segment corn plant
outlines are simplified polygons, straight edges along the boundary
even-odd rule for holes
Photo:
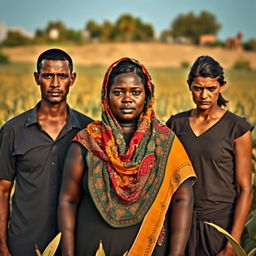
[[[256,248],[253,248],[247,255],[245,251],[239,243],[225,230],[217,225],[213,223],[208,222],[204,222],[207,224],[213,227],[218,231],[224,235],[228,240],[232,246],[237,256],[253,256],[256,252]]]
[[[54,256],[55,253],[59,245],[61,237],[61,233],[59,233],[59,235],[58,233],[52,241],[51,241],[43,252],[42,255],[38,248],[36,244],[35,246],[36,248],[35,251],[37,256]]]
[[[97,251],[95,256],[105,256],[105,254],[103,246],[102,241],[100,241],[99,247]],[[125,252],[122,256],[126,256],[128,253],[129,252]]]

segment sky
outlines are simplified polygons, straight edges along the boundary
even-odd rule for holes
[[[186,14],[192,11],[197,15],[202,11],[205,10],[215,15],[216,19],[222,26],[217,35],[218,39],[223,40],[235,36],[238,32],[242,31],[244,35],[243,41],[247,41],[251,38],[256,38],[256,0],[136,0],[69,0],[0,0],[0,22],[4,23],[8,28],[19,27],[33,34],[37,28],[45,29],[49,21],[54,21],[59,20],[63,21],[68,28],[79,29],[83,29],[87,21],[92,19],[101,24],[106,20],[114,22],[123,14],[128,13],[140,18],[144,22],[152,24],[157,35],[164,29],[170,29],[171,22],[180,14]]]

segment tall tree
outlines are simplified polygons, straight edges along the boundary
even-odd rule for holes
[[[58,29],[60,31],[64,31],[66,29],[66,25],[61,21],[57,20],[59,21],[49,21],[48,26],[47,24],[46,31],[48,32],[52,29]]]
[[[206,11],[202,11],[199,15],[197,19],[198,21],[198,25],[199,33],[198,31],[199,36],[203,34],[214,34],[216,35],[218,31],[221,27],[221,25],[217,22],[216,17],[212,14]]]
[[[144,41],[149,41],[153,39],[154,39],[154,30],[152,25],[148,23],[144,23],[138,18],[135,19],[136,23],[135,40]]]
[[[37,43],[45,43],[52,42],[52,41],[60,43],[65,42],[73,42],[78,43],[82,42],[82,36],[80,31],[68,28],[66,26],[62,21],[49,21],[45,29],[38,29],[36,30],[34,42]]]
[[[133,16],[129,14],[122,14],[124,15],[120,16],[116,22],[116,39],[122,41],[131,41],[135,40],[135,34],[137,26],[137,23]]]
[[[148,41],[153,39],[154,37],[154,30],[152,25],[147,23],[144,23],[140,18],[136,18],[129,14],[123,14],[123,15],[119,17],[115,24],[114,31],[114,37],[116,40],[123,41]]]
[[[217,21],[215,16],[212,14],[206,11],[202,11],[197,17],[193,12],[189,12],[188,14],[181,14],[175,19],[174,20],[171,25],[171,31],[174,38],[184,37],[188,39],[192,42],[198,44],[200,35],[207,34],[212,34],[216,35],[221,26]]]
[[[111,22],[109,21],[104,21],[101,27],[101,40],[104,41],[111,41],[113,37],[113,26]]]
[[[26,45],[31,44],[32,40],[32,39],[27,37],[21,32],[17,30],[18,31],[10,31],[10,29],[7,33],[7,37],[6,38],[2,43],[3,45],[8,46],[13,46]]]
[[[90,36],[92,39],[96,39],[99,40],[101,36],[101,27],[97,22],[93,20],[90,20],[86,23],[85,28],[88,32],[89,30]]]

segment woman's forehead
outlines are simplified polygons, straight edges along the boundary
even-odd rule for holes
[[[209,77],[205,77],[197,76],[199,77],[195,77],[192,82],[192,84],[204,85],[219,84],[218,78],[214,77],[216,78]]]
[[[133,72],[129,72],[127,73],[123,73],[119,74],[115,77],[113,81],[115,83],[113,84],[120,83],[134,83],[141,84],[143,85],[141,77],[137,74]]]

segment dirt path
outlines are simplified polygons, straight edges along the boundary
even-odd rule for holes
[[[120,57],[127,56],[135,58],[139,60],[147,66],[154,67],[179,67],[182,62],[188,62],[190,65],[199,55],[209,55],[217,59],[222,64],[224,68],[231,68],[237,60],[245,60],[250,62],[253,69],[256,69],[256,52],[248,52],[240,49],[236,50],[229,50],[221,48],[205,48],[188,45],[169,44],[161,43],[103,43],[101,44],[90,44],[79,46],[59,46],[63,49],[70,53],[74,60],[75,64],[92,65],[109,65]],[[2,51],[10,57],[11,61],[20,62],[30,62],[35,63],[39,54],[46,49],[52,47],[60,47],[57,45],[55,46],[34,46],[24,47],[4,48]]]

